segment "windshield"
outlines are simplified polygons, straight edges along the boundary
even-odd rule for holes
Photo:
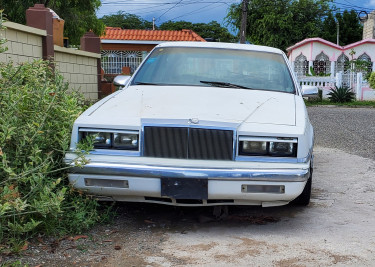
[[[138,71],[132,82],[133,85],[139,84],[158,85],[205,86],[213,86],[243,89],[270,90],[284,92],[295,93],[294,85],[286,63],[282,55],[273,53],[243,50],[188,47],[165,47],[155,49]]]

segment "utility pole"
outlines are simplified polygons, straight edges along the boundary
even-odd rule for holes
[[[339,45],[339,22],[337,19],[337,45]]]
[[[155,18],[153,18],[153,30],[155,30]]]
[[[247,18],[248,4],[248,0],[242,0],[242,16],[241,21],[240,38],[240,43],[243,44],[245,43],[246,39],[246,34]]]

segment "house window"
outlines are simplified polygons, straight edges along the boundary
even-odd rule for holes
[[[306,56],[305,57],[302,53],[298,56],[297,56],[294,62],[294,70],[297,76],[297,77],[306,76],[308,72],[309,63],[308,62]]]
[[[336,72],[343,72],[343,73],[348,69],[349,65],[349,59],[343,52],[338,58],[336,62]]]
[[[101,50],[101,57],[102,67],[106,74],[122,74],[122,67],[130,67],[131,74],[135,71],[142,61],[145,53],[141,51],[115,51]]]
[[[371,62],[371,58],[365,53],[362,54],[362,55],[358,57],[358,60],[369,62],[368,63],[366,70],[362,70],[363,77],[366,77],[367,74],[372,72],[373,63]]]
[[[350,87],[351,82],[350,81],[351,73],[350,75],[349,63],[349,59],[343,52],[338,58],[336,62],[336,72],[340,72],[343,74],[342,79],[342,85]]]
[[[326,75],[330,74],[331,70],[330,70],[331,68],[329,58],[327,55],[322,52],[320,54],[316,56],[315,60],[313,62],[313,66],[314,72],[318,75]]]

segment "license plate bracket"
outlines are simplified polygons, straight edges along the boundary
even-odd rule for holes
[[[161,178],[161,197],[168,197],[176,199],[195,199],[204,200],[202,199],[208,200],[208,179],[194,178]]]

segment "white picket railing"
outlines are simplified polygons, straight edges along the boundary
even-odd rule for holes
[[[341,87],[344,83],[344,85],[348,84],[356,95],[357,100],[375,100],[375,90],[370,89],[367,81],[363,79],[362,73],[356,73],[350,78],[350,73],[346,73],[338,72],[335,77],[329,76],[331,77],[326,77],[308,76],[298,77],[298,81],[301,86],[306,85],[315,86],[322,90],[323,90],[323,96],[325,99],[330,90],[336,86]]]
[[[304,77],[300,77],[299,80],[300,85],[305,85],[316,86],[320,88],[322,87],[325,88],[334,88],[336,83],[336,78],[332,77],[322,77],[310,76],[306,76]]]

